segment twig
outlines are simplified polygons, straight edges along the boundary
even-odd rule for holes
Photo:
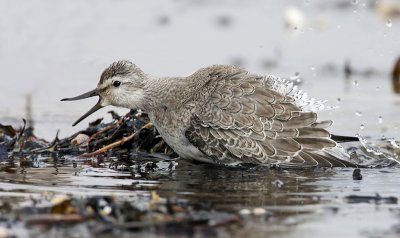
[[[95,133],[91,136],[90,137],[87,143],[88,143],[88,146],[92,140],[98,135],[103,133],[116,127],[118,131],[118,129],[122,124],[125,118],[128,117],[129,113],[128,114],[122,117],[118,120],[117,121],[116,126],[113,124],[110,125],[106,127]]]
[[[110,125],[106,127],[95,133],[89,138],[87,144],[88,142],[88,146],[89,144],[96,136],[109,130],[115,127],[115,125],[114,124]]]
[[[153,123],[149,122],[137,131],[134,133],[126,137],[124,137],[118,141],[115,142],[103,147],[104,148],[102,148],[90,153],[85,153],[80,156],[83,157],[92,157],[105,153],[110,149],[112,149],[125,143],[128,141],[132,140],[137,134],[139,132],[143,129],[149,129],[153,127]]]

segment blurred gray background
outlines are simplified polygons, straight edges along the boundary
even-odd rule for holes
[[[321,119],[331,118],[335,120],[332,132],[351,135],[358,133],[376,137],[399,137],[400,96],[393,93],[390,73],[395,62],[400,55],[400,2],[384,0],[287,0],[283,1],[263,0],[180,0],[158,1],[108,0],[93,1],[45,0],[17,1],[13,0],[0,0],[0,123],[22,125],[21,118],[26,118],[30,109],[37,136],[52,140],[57,129],[61,129],[61,138],[87,126],[88,121],[101,117],[111,120],[107,113],[112,107],[100,110],[75,128],[70,125],[94,104],[97,99],[74,102],[60,102],[61,98],[74,96],[94,88],[103,70],[114,61],[128,58],[149,74],[157,76],[185,76],[200,68],[214,64],[235,64],[258,74],[271,74],[292,79],[301,83],[300,87],[312,97],[328,101],[327,105],[338,106],[338,109],[321,112]],[[345,76],[345,65],[351,74]]]

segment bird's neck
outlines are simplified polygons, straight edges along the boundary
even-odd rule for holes
[[[171,110],[175,110],[184,102],[187,97],[187,91],[191,89],[187,87],[187,82],[185,82],[184,78],[172,78],[168,77],[162,78],[150,78],[146,82],[144,89],[144,94],[142,106],[144,110],[151,112],[151,111],[158,110],[161,108],[167,108]]]

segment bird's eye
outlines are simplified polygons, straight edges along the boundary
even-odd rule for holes
[[[121,84],[121,82],[119,81],[115,81],[112,83],[114,87],[119,87]]]

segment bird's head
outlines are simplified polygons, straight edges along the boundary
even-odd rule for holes
[[[73,124],[74,126],[93,113],[103,107],[110,105],[128,108],[141,108],[141,103],[143,99],[144,86],[146,78],[146,76],[141,69],[129,61],[122,60],[112,63],[109,67],[105,69],[101,75],[100,80],[96,88],[96,89],[75,97],[62,99],[61,101],[70,101],[83,99],[95,96],[99,96],[99,100],[94,107],[93,107]]]

